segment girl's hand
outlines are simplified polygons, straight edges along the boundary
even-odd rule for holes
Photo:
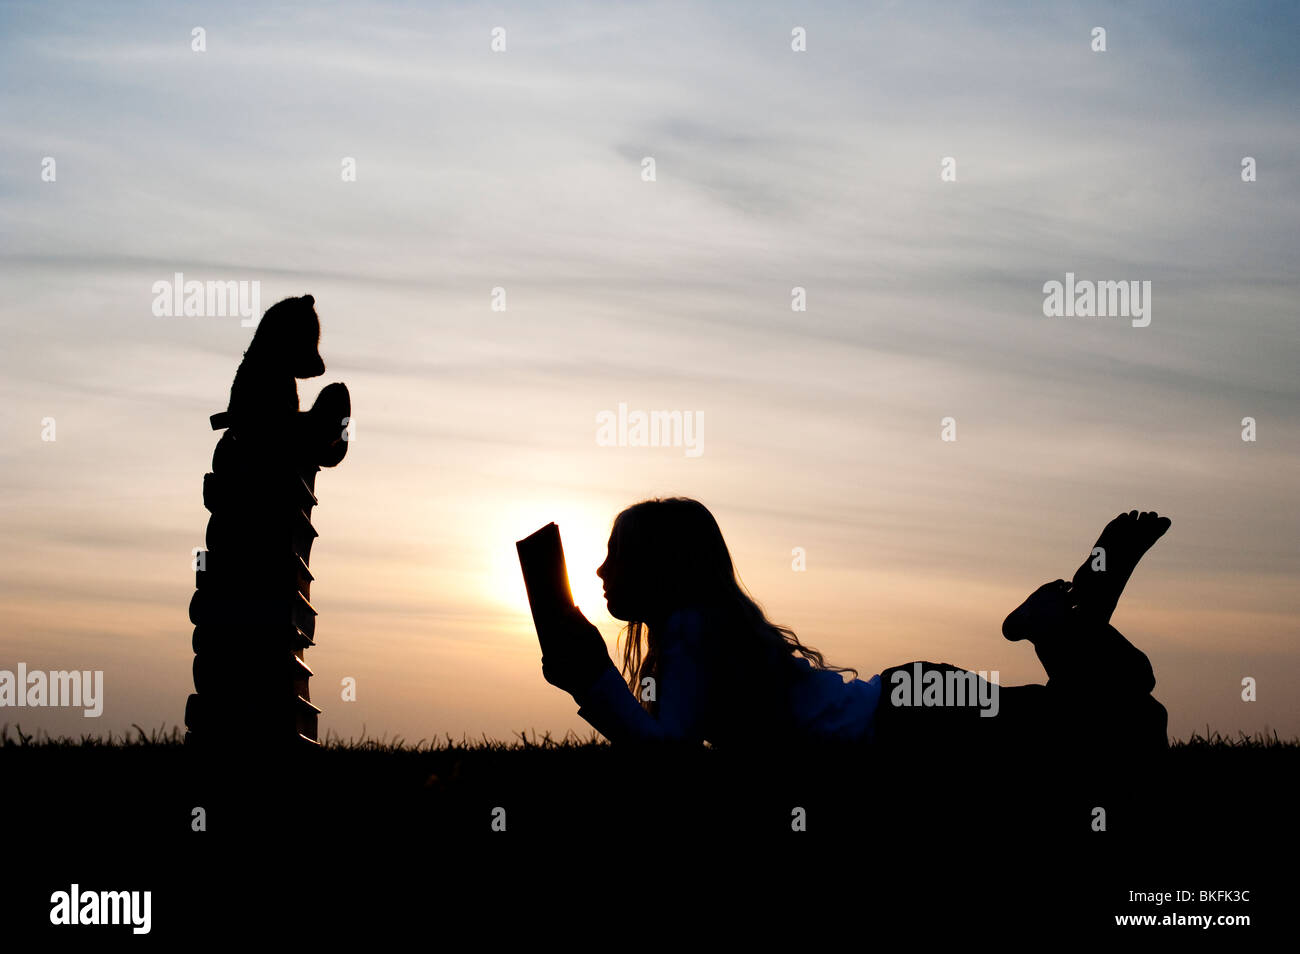
[[[543,650],[542,666],[544,677],[548,683],[575,695],[589,688],[606,667],[612,665],[606,645],[597,628],[587,620],[575,606],[544,627],[545,632],[539,632]]]

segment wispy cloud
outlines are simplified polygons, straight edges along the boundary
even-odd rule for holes
[[[515,606],[509,535],[564,507],[588,517],[593,548],[618,508],[648,493],[690,492],[717,508],[754,592],[831,655],[872,671],[935,650],[1002,654],[1003,672],[1038,679],[1033,663],[992,638],[1001,615],[1045,574],[1067,575],[1105,517],[1133,506],[1168,508],[1176,526],[1135,580],[1134,612],[1155,655],[1175,728],[1295,726],[1294,712],[1205,703],[1204,680],[1228,678],[1208,641],[1224,639],[1235,670],[1255,659],[1300,689],[1300,656],[1267,657],[1300,605],[1281,581],[1298,569],[1293,491],[1297,434],[1294,235],[1300,213],[1296,9],[1287,3],[1045,6],[1021,2],[986,5],[547,5],[338,4],[267,8],[257,4],[1,6],[0,265],[8,294],[0,304],[0,484],[6,656],[93,650],[93,629],[151,634],[111,651],[174,684],[174,699],[145,687],[109,714],[116,725],[178,720],[188,676],[189,549],[202,541],[201,479],[215,441],[205,416],[221,408],[249,332],[232,319],[154,319],[150,283],[173,275],[262,281],[264,301],[311,291],[320,303],[328,375],[353,387],[359,439],[341,468],[321,476],[318,673],[394,678],[394,657],[423,659],[367,710],[326,707],[334,728],[426,733],[579,726],[566,701],[544,687],[504,700],[491,685],[539,683],[525,615]],[[708,451],[697,460],[595,446],[594,413],[627,401],[704,411]],[[1071,270],[1083,277],[1153,281],[1153,325],[1043,318],[1041,284]],[[430,707],[428,693],[477,679],[482,699]],[[806,577],[787,570],[792,545],[814,554]],[[1258,631],[1223,633],[1228,605]],[[508,52],[490,53],[489,29],[507,27]],[[792,26],[808,28],[808,53],[789,51]],[[1090,52],[1089,30],[1107,27],[1109,52]],[[1239,162],[1255,156],[1260,181],[1241,183]],[[937,439],[945,415],[958,419],[957,443]],[[1242,417],[1258,418],[1259,441],[1240,441]],[[957,159],[957,182],[939,182],[942,157]],[[40,181],[42,157],[58,160],[57,183]],[[792,287],[807,288],[808,311],[790,311]],[[207,29],[208,52],[190,52],[193,27]],[[40,441],[43,418],[58,420],[58,442]],[[341,182],[340,162],[355,157],[358,181]],[[643,157],[656,159],[657,182],[640,180]],[[505,313],[488,308],[496,286],[509,294]]]

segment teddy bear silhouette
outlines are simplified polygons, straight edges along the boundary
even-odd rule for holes
[[[314,643],[316,613],[309,601],[312,578],[308,565],[312,543],[317,534],[310,521],[318,469],[336,466],[347,453],[351,397],[342,382],[325,386],[310,411],[300,412],[296,379],[320,376],[326,369],[319,353],[320,326],[312,295],[281,300],[266,311],[236,373],[227,410],[210,417],[213,430],[224,429],[203,484],[204,505],[211,514],[206,531],[206,549],[195,553],[196,589],[189,610],[193,633],[195,691],[185,705],[186,742],[243,747],[253,744],[318,746],[318,708],[311,703],[308,682],[312,672],[302,657]]]

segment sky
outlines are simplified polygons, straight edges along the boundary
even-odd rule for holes
[[[1300,735],[1297,557],[1297,226],[1300,222],[1297,9],[1286,4],[416,4],[48,4],[0,3],[0,333],[0,668],[103,670],[104,715],[54,708],[0,710],[0,721],[61,736],[179,725],[191,684],[192,549],[203,544],[202,480],[218,436],[210,428],[253,331],[234,316],[155,317],[153,285],[180,272],[189,280],[259,282],[261,306],[308,292],[316,297],[326,375],[298,383],[304,408],[333,380],[351,388],[355,425],[347,459],[318,476],[312,565],[317,646],[307,653],[323,734],[408,740],[591,732],[570,697],[544,682],[513,543],[551,519],[561,524],[576,600],[614,648],[619,632],[594,577],[615,514],[650,495],[696,496],[716,514],[746,585],[777,623],[864,676],[919,658],[995,673],[1004,685],[1045,680],[1029,645],[1001,638],[1001,619],[1041,582],[1072,575],[1106,521],[1124,509],[1159,510],[1174,522],[1134,575],[1113,622],[1151,657],[1175,738],[1206,730]],[[1078,279],[1151,281],[1151,322],[1043,315],[1043,284]],[[677,447],[602,446],[595,420],[623,403],[631,410],[682,410],[703,422],[698,456]]]

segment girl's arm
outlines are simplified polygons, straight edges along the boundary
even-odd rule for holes
[[[695,611],[682,611],[670,617],[661,641],[658,678],[655,689],[658,705],[658,717],[651,716],[632,693],[612,661],[588,689],[573,695],[580,705],[579,714],[613,743],[663,741],[700,743],[702,739],[701,718],[704,688],[703,667],[701,663],[702,619]]]

